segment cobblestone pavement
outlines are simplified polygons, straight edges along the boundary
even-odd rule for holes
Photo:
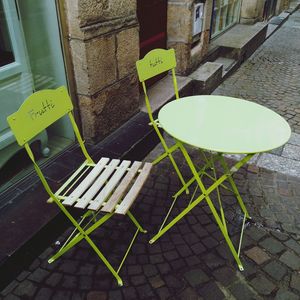
[[[180,186],[177,178],[169,162],[164,161],[154,168],[132,211],[149,233],[139,235],[120,273],[125,285],[119,289],[114,278],[84,241],[53,264],[48,264],[47,260],[54,250],[56,246],[49,247],[27,268],[22,271],[0,294],[0,298],[9,299],[139,299],[300,299],[300,212],[299,201],[300,191],[299,178],[286,175],[252,165],[245,166],[234,175],[239,190],[252,217],[245,230],[241,255],[245,271],[239,271],[218,228],[208,207],[204,202],[197,206],[182,220],[154,244],[149,245],[148,241],[157,231],[174,193]],[[297,82],[299,71],[299,55],[293,47],[299,42],[299,31],[294,30],[292,26],[300,16],[298,11],[252,58],[241,67],[241,71],[227,80],[216,92],[254,100],[265,99],[264,103],[285,116],[291,115],[290,121],[295,131],[299,130],[298,113],[296,109],[296,91],[299,86]],[[114,266],[120,258],[131,235],[132,224],[127,220],[116,218],[92,235]],[[228,223],[229,231],[236,245],[242,217],[234,197],[226,191],[221,192]],[[187,196],[181,196],[172,213],[172,217],[186,206],[188,201]],[[175,159],[180,162],[183,175],[187,178],[191,175],[178,152]],[[150,162],[162,149],[158,145],[145,159]],[[287,72],[287,81],[276,76],[276,72]],[[192,156],[199,164],[196,150],[190,150]],[[276,51],[282,46],[289,54]],[[269,62],[277,59],[278,63],[272,66]],[[62,241],[69,231],[58,239]],[[290,32],[293,38],[287,38]],[[278,84],[272,84],[273,78]],[[294,56],[290,61],[286,58]]]
[[[3,299],[170,299],[300,299],[300,227],[295,228],[296,217],[295,206],[300,194],[299,180],[261,169],[250,170],[245,167],[235,174],[235,180],[253,219],[247,225],[244,236],[241,257],[245,267],[244,273],[239,271],[217,226],[207,205],[203,203],[192,210],[189,214],[167,233],[151,246],[148,242],[157,231],[170,203],[171,197],[179,187],[179,182],[167,160],[154,167],[150,177],[142,191],[133,212],[146,228],[149,233],[139,235],[120,273],[124,283],[123,288],[118,287],[115,280],[88,245],[84,242],[53,264],[48,265],[47,260],[55,247],[49,247],[26,269],[0,293]],[[133,228],[130,221],[117,218],[92,236],[102,247],[103,251],[114,265],[120,258],[131,235]],[[234,197],[227,192],[222,192],[225,212],[228,220],[229,231],[236,245],[242,217]],[[173,211],[173,216],[187,205],[187,195],[179,199]],[[162,150],[159,145],[145,160],[150,161]],[[186,165],[181,165],[185,178],[191,175]],[[198,152],[190,151],[196,162]],[[183,161],[178,152],[176,156],[177,161]],[[60,238],[62,242],[68,231]],[[296,213],[299,215],[299,206]]]
[[[274,110],[283,116],[290,124],[294,132],[300,133],[300,82],[299,78],[300,70],[300,9],[290,16],[286,23],[267,40],[262,45],[237,71],[214,91],[213,94],[218,94],[242,98],[256,102],[266,106]]]

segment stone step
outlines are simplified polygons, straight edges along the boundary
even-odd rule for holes
[[[238,61],[232,58],[223,57],[219,57],[213,62],[216,63],[221,64],[223,65],[222,76],[223,77],[225,77],[230,71],[234,69],[234,67],[238,65]]]

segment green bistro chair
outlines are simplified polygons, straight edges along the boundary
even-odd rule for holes
[[[147,91],[146,85],[146,81],[158,75],[171,70],[172,72],[173,85],[176,99],[180,99],[179,98],[177,83],[175,74],[176,60],[175,53],[174,49],[164,50],[166,49],[154,49],[146,54],[144,58],[136,62],[136,66],[139,80],[142,84],[143,89],[145,97],[146,106],[150,121],[149,125],[153,126],[154,129],[157,134],[162,145],[164,149],[164,152],[152,162],[154,166],[162,160],[167,157],[169,158],[182,184],[185,185],[185,181],[172,154],[175,151],[180,148],[176,140],[173,146],[169,147],[166,142],[159,128],[160,126],[158,120],[154,119],[152,110],[148,96]]]
[[[169,209],[159,229],[159,232],[164,229],[166,223],[175,204],[178,197],[183,193],[189,194],[189,187],[196,181],[194,176],[188,180],[184,179],[174,158],[172,153],[178,149],[182,152],[179,141],[175,140],[175,143],[170,148],[167,144],[160,130],[161,127],[158,120],[154,119],[147,91],[146,81],[160,74],[171,70],[174,90],[176,99],[180,100],[175,72],[176,63],[175,50],[171,49],[167,50],[163,49],[154,49],[146,54],[144,58],[136,62],[136,66],[139,80],[142,84],[145,97],[145,101],[150,121],[150,125],[152,125],[157,134],[164,149],[163,153],[155,159],[152,163],[154,165],[167,157],[169,158],[183,186],[173,195],[173,200]],[[200,177],[205,176],[209,177],[213,182],[217,180],[215,172],[211,175],[207,173],[207,170],[214,170],[214,162],[220,159],[218,155],[210,152],[206,153],[203,150],[199,149],[201,155],[203,159],[204,163],[198,171]],[[198,185],[192,194],[188,206],[192,202],[198,189]],[[155,239],[151,239],[150,243],[153,243]],[[221,213],[223,217],[223,209]],[[219,195],[218,188],[217,190]]]
[[[142,85],[145,97],[145,102],[148,114],[150,121],[149,125],[153,127],[163,147],[164,152],[155,159],[152,163],[153,165],[157,164],[164,159],[168,157],[170,160],[179,179],[183,186],[180,192],[173,196],[173,201],[161,225],[159,230],[161,230],[166,222],[174,206],[178,196],[184,191],[188,194],[189,192],[188,187],[178,166],[173,156],[173,152],[180,148],[177,140],[172,146],[168,146],[165,140],[161,131],[162,130],[158,120],[154,119],[152,110],[147,92],[146,81],[156,76],[168,71],[171,71],[174,91],[176,99],[179,99],[178,87],[175,72],[176,62],[175,49],[164,50],[166,49],[154,49],[149,52],[145,55],[143,59],[137,61],[136,66],[139,80]]]
[[[51,263],[84,239],[92,248],[117,280],[119,286],[123,284],[119,272],[138,233],[146,232],[131,213],[130,208],[150,173],[152,164],[135,161],[121,161],[117,159],[102,158],[96,163],[92,160],[87,151],[76,124],[72,113],[73,107],[71,100],[65,87],[61,87],[55,90],[45,90],[37,92],[28,97],[20,107],[18,111],[9,116],[7,120],[20,146],[24,146],[44,187],[50,196],[49,202],[55,202],[74,226],[74,230],[60,250],[47,261]],[[36,161],[30,146],[29,141],[34,137],[56,121],[67,114],[85,159],[79,167],[56,192],[53,192]],[[114,214],[127,215],[137,228],[135,233],[118,268],[113,267],[90,237],[91,233],[111,218]],[[83,213],[79,223],[71,212],[70,207],[81,209]]]

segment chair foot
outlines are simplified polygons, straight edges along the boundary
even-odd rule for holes
[[[153,244],[155,241],[156,240],[152,239],[149,241],[149,244]]]
[[[143,234],[147,233],[147,230],[144,229],[140,229],[140,232],[145,233]]]
[[[55,260],[56,259],[50,258],[48,261],[49,264],[53,263]]]
[[[118,285],[119,287],[123,286],[123,282],[121,278],[117,278]]]
[[[239,264],[238,266],[240,271],[244,271],[244,267],[243,266]]]

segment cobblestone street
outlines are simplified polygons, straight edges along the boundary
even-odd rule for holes
[[[153,167],[150,176],[140,194],[132,211],[148,232],[139,235],[120,273],[124,283],[123,287],[118,287],[116,281],[87,243],[83,242],[52,264],[48,264],[47,260],[53,252],[57,250],[55,245],[50,246],[14,279],[0,294],[0,299],[11,300],[19,299],[64,300],[86,299],[90,300],[123,299],[176,299],[181,300],[208,299],[263,299],[292,300],[300,299],[300,178],[291,176],[256,166],[247,165],[234,174],[235,181],[252,218],[246,225],[241,252],[241,258],[245,270],[240,272],[207,204],[203,201],[161,238],[152,245],[148,243],[157,231],[170,204],[173,195],[181,186],[168,159]],[[239,70],[213,92],[216,94],[239,97],[258,102],[275,110],[288,120],[294,131],[300,134],[300,10],[290,16],[286,23],[260,47],[252,57],[241,66]],[[126,219],[115,217],[93,235],[94,239],[114,266],[118,263],[130,238],[134,232],[132,224]],[[222,199],[228,223],[228,230],[237,246],[242,216],[235,197],[226,190],[222,190]],[[179,198],[172,212],[171,219],[189,203],[188,194]],[[175,157],[178,162],[185,178],[189,178],[191,174],[180,153],[176,153]],[[162,150],[160,145],[146,156],[145,161],[152,161]],[[190,149],[191,155],[198,164],[202,164],[195,149]],[[69,230],[58,239],[62,242]],[[216,204],[216,194],[211,195]],[[203,180],[208,185],[210,181]]]
[[[300,10],[291,15],[286,23],[258,48],[254,54],[229,78],[212,93],[217,94],[231,96],[251,100],[266,106],[274,110],[284,117],[288,121],[294,132],[300,133],[300,82],[299,78],[300,70]]]

